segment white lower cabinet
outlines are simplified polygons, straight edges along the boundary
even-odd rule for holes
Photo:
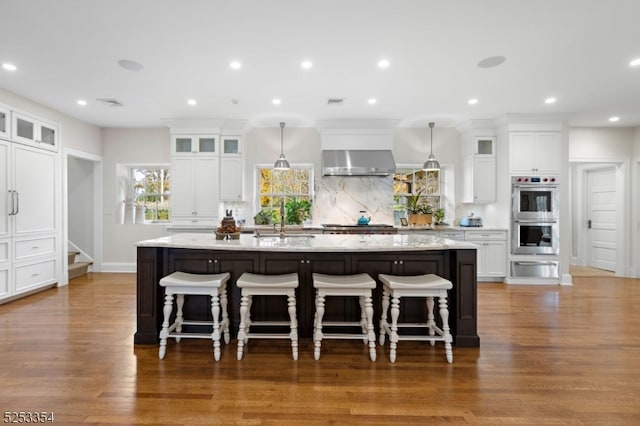
[[[3,298],[8,296],[10,291],[11,265],[10,261],[11,257],[10,250],[10,239],[0,239],[0,300]]]
[[[478,278],[504,278],[507,274],[507,230],[496,230],[486,231],[474,230],[472,231],[465,231],[465,240],[478,245],[477,254],[477,274]]]

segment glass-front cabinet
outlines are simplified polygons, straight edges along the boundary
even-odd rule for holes
[[[9,109],[1,105],[0,106],[0,138],[9,139],[10,137],[10,130],[9,126],[10,122],[9,116],[10,117]]]
[[[221,136],[222,154],[223,156],[228,155],[240,155],[242,152],[242,141],[241,137],[237,136]]]
[[[217,143],[218,137],[215,135],[172,135],[172,155],[177,156],[190,155],[197,154],[214,156],[218,154]]]
[[[12,127],[13,139],[17,142],[32,145],[41,148],[53,151],[57,151],[58,147],[58,126],[38,119],[33,117],[14,112],[13,113]]]

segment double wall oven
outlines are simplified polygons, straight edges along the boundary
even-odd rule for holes
[[[516,277],[539,278],[558,278],[559,232],[559,184],[557,176],[512,176],[511,246],[511,275]]]

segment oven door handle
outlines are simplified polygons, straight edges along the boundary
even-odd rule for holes
[[[557,262],[553,262],[549,261],[545,262],[529,261],[514,261],[513,263],[517,265],[530,266],[538,266],[549,265],[553,266],[557,265]]]
[[[553,224],[557,223],[557,219],[513,219],[514,224],[515,223],[528,224]]]

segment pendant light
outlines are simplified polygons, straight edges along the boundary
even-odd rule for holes
[[[274,168],[276,170],[286,170],[290,169],[290,167],[289,163],[285,158],[283,151],[283,130],[285,126],[285,122],[280,122],[281,134],[281,152],[280,156],[276,162],[275,161]]]
[[[439,170],[440,168],[439,162],[436,160],[433,154],[433,128],[435,124],[434,122],[430,122],[429,125],[431,133],[431,147],[430,154],[427,160],[423,165],[423,170],[428,171],[432,171]]]

